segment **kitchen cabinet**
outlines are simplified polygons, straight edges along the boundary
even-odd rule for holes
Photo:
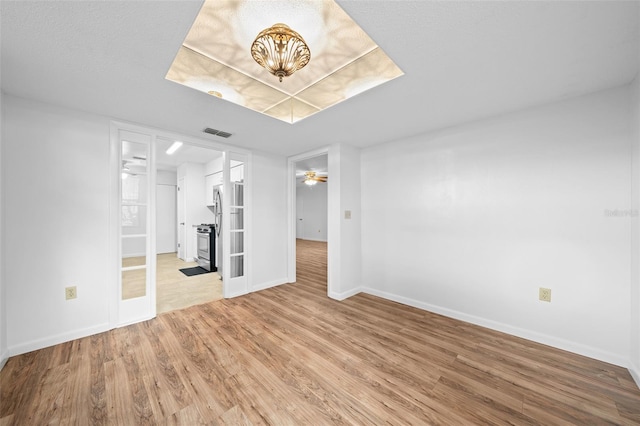
[[[213,206],[214,204],[213,191],[214,187],[218,186],[223,184],[223,175],[222,171],[205,176],[205,201],[207,206]],[[240,164],[235,166],[231,167],[230,172],[230,182],[244,182],[244,164]]]

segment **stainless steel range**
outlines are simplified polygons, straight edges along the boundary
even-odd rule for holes
[[[211,224],[202,224],[198,226],[196,231],[197,235],[197,256],[196,261],[199,266],[209,271],[217,271],[215,264],[216,263],[215,242],[216,236],[215,229],[215,225]]]

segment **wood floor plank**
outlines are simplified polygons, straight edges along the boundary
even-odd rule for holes
[[[156,319],[10,358],[0,374],[0,425],[80,424],[97,425],[364,425],[448,425],[503,424],[530,425],[640,425],[640,391],[626,369],[362,293],[340,302],[327,297],[326,243],[298,240],[297,283],[283,285],[237,298],[214,301],[160,314]]]

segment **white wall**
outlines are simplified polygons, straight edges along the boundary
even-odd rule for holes
[[[286,158],[261,152],[254,152],[251,157],[250,182],[252,186],[249,190],[253,196],[250,233],[251,257],[247,259],[249,268],[250,289],[254,291],[287,282],[287,175]]]
[[[2,193],[6,227],[4,231],[4,273],[7,303],[7,339],[9,351],[13,355],[108,329],[109,323],[108,301],[110,297],[109,268],[109,122],[107,118],[5,95],[3,101],[4,110],[2,167],[4,174]],[[64,287],[77,285],[77,299],[65,301]]]
[[[204,169],[205,176],[219,172],[223,171],[223,159],[222,154],[221,156],[205,164]]]
[[[632,223],[631,235],[632,239],[632,244],[631,311],[632,315],[631,328],[631,366],[630,370],[638,386],[640,386],[640,74],[635,77],[630,87],[632,103],[631,112],[632,136],[632,169],[633,173],[632,178],[632,202],[631,209],[634,214],[631,219]]]
[[[629,208],[630,181],[628,87],[616,89],[365,149],[362,153],[362,273],[367,292],[621,365],[628,364],[630,325],[630,220],[606,213]],[[538,301],[538,287],[552,288],[552,303]]]
[[[336,144],[329,147],[328,160],[328,169],[330,176],[328,188],[328,266],[329,296],[340,301],[357,293],[361,290],[361,221],[360,183],[360,149],[344,144]],[[351,216],[348,220],[345,216],[348,210]]]
[[[2,202],[5,225],[2,229],[5,298],[7,333],[7,351],[11,356],[106,330],[110,327],[109,305],[115,283],[109,282],[111,272],[109,262],[109,232],[110,118],[94,115],[15,97],[4,94],[1,99],[3,108],[1,168]],[[284,158],[257,154],[253,157],[256,163],[254,233],[252,259],[247,259],[252,272],[252,289],[285,283],[287,259],[286,254],[286,168]],[[77,285],[78,298],[74,300],[64,301],[64,286]],[[201,198],[205,195],[202,187],[197,192]],[[204,186],[204,176],[201,172],[200,177]]]
[[[177,171],[163,170],[158,170],[156,178],[156,185],[168,185],[177,186]]]
[[[296,191],[297,213],[297,218],[303,219],[301,223],[301,233],[296,237],[303,239],[321,241],[327,242],[327,184],[323,183],[319,183],[312,186],[305,185],[297,186]]]

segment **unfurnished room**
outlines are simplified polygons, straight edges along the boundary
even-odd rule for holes
[[[0,0],[0,425],[90,424],[261,425],[474,425],[487,424],[640,425],[640,1],[460,1],[348,0],[22,1]]]

